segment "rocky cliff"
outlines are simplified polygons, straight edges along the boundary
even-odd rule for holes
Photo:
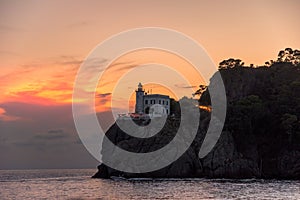
[[[92,177],[97,178],[109,178],[113,176],[121,176],[127,178],[137,177],[166,178],[198,177],[217,178],[267,178],[290,179],[300,179],[300,96],[300,67],[295,66],[288,63],[277,63],[269,67],[254,68],[238,67],[231,69],[220,70],[225,85],[228,105],[226,121],[220,138],[212,151],[205,158],[199,159],[198,154],[205,135],[210,118],[210,113],[202,109],[198,132],[192,144],[175,162],[159,170],[146,173],[129,173],[118,171],[102,164],[98,168],[98,172]],[[161,148],[169,143],[174,137],[180,124],[180,117],[169,117],[163,129],[155,136],[145,139],[133,137],[125,133],[115,123],[107,132],[103,144],[102,155],[104,160],[114,155],[114,150],[107,150],[107,140],[126,150],[139,153],[151,152]],[[205,91],[198,103],[205,105],[210,104],[209,91]],[[214,85],[214,76],[210,84]],[[188,129],[185,134],[189,134]]]

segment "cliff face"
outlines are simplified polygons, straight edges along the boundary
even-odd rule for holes
[[[210,113],[202,110],[198,132],[192,144],[180,158],[165,168],[150,173],[125,173],[110,168],[102,164],[98,167],[99,171],[93,177],[98,178],[108,178],[112,176],[120,176],[128,178],[135,177],[167,178],[176,177],[241,178],[273,178],[300,179],[300,104],[300,68],[286,63],[277,63],[269,68],[264,67],[255,69],[239,67],[220,71],[225,85],[228,104],[226,121],[221,136],[213,150],[203,159],[199,159],[198,154],[210,120]],[[180,122],[178,118],[168,118],[164,128],[155,136],[145,139],[141,139],[130,136],[125,133],[115,123],[106,134],[107,138],[116,145],[126,150],[139,153],[150,152],[161,148],[169,143],[174,137],[178,129]],[[103,160],[115,155],[113,150],[108,149],[106,140],[104,139],[102,152]],[[200,104],[209,104],[209,92],[205,92],[199,100]],[[210,85],[214,85],[214,77],[212,77]],[[189,134],[188,129],[185,134]]]

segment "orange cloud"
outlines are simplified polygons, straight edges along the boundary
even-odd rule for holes
[[[24,64],[6,73],[0,80],[0,92],[5,95],[0,96],[0,102],[20,102],[30,104],[46,105],[71,104],[72,102],[73,85],[79,65],[83,60],[72,57],[61,56],[55,61],[46,61],[43,63]],[[164,51],[153,50],[149,50],[136,51],[122,56],[114,61],[103,74],[96,91],[95,98],[96,105],[95,106],[97,112],[101,112],[110,110],[111,104],[112,93],[119,79],[126,73],[138,65],[155,62],[167,65],[173,67],[176,71],[187,79],[193,87],[202,82],[202,78],[193,68],[187,61],[177,56]],[[120,94],[116,97],[119,103],[120,109],[133,111],[135,102],[134,95],[135,88],[132,88],[133,95],[128,99],[124,99],[124,92]],[[169,90],[158,84],[145,85],[146,91],[151,89],[153,93],[167,94],[176,99],[176,96]],[[174,89],[184,91],[189,87],[180,83],[174,83]],[[107,60],[104,59],[94,63],[98,66],[101,66]],[[88,73],[95,73],[100,67],[92,68]],[[137,76],[136,83],[137,85],[139,81]],[[90,93],[94,91],[81,91]],[[121,87],[127,87],[126,85]]]
[[[0,92],[3,94],[0,98],[0,102],[22,102],[32,104],[51,105],[55,104],[72,103],[72,97],[73,83],[76,72],[74,66],[56,66],[58,65],[50,66],[45,64],[43,65],[32,67],[25,66],[17,67],[12,71],[1,77],[0,83]]]
[[[48,81],[39,85],[37,83],[36,86],[31,86],[30,87],[28,83],[21,84],[14,88],[8,88],[7,91],[8,91],[6,97],[3,101],[20,102],[28,103],[33,104],[37,104],[48,105],[55,104],[70,103],[72,100],[72,87],[70,84],[62,82],[63,83],[57,83],[54,81]]]

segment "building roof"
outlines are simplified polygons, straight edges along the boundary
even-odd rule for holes
[[[148,95],[144,95],[144,97],[153,98],[162,98],[169,99],[169,96],[168,95],[156,94],[146,94]]]

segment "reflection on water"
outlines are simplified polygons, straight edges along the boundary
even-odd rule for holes
[[[255,180],[225,180],[189,179],[181,180],[177,179],[157,180],[113,180],[91,179],[90,177],[96,170],[73,170],[27,170],[23,171],[7,170],[0,171],[0,199],[110,199],[203,199],[282,199],[300,199],[300,181]]]

